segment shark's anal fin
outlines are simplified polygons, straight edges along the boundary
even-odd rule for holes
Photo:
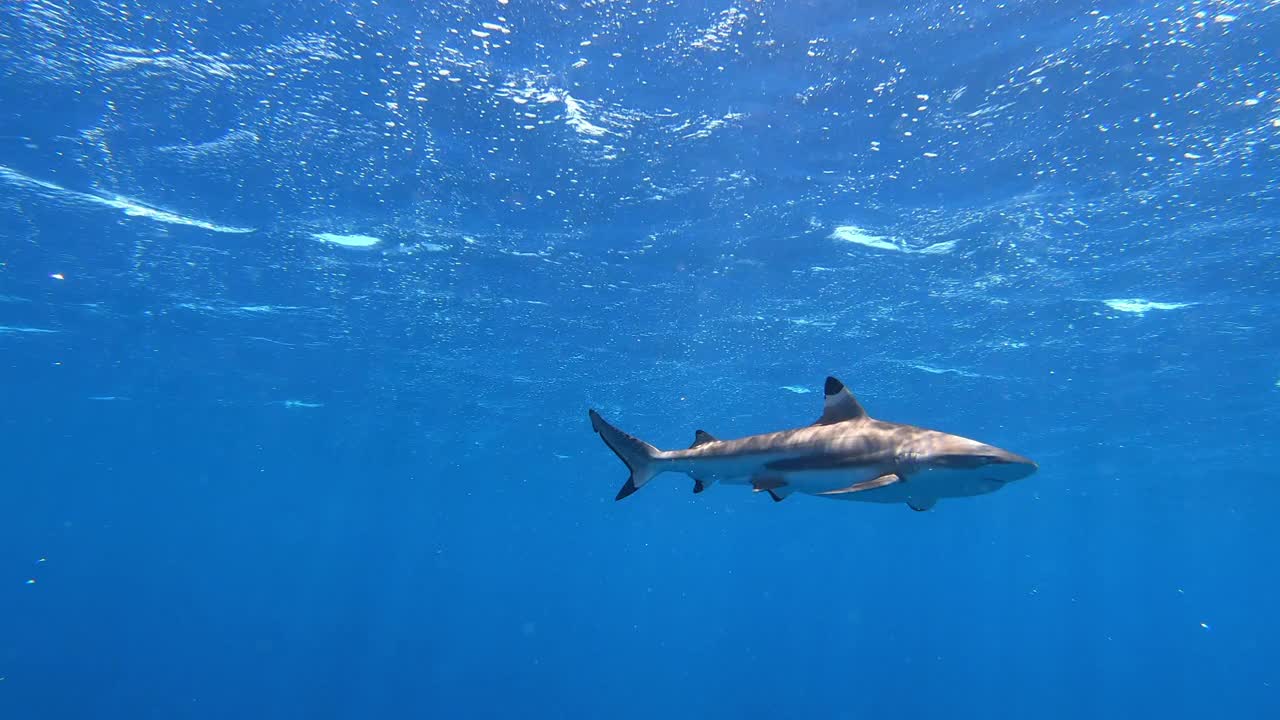
[[[914,499],[908,500],[906,504],[914,511],[919,512],[924,512],[932,509],[938,500],[935,498],[925,498],[921,499]]]
[[[718,441],[715,437],[700,429],[695,432],[695,438],[693,442],[690,446],[690,448],[695,448],[705,444]]]
[[[857,483],[845,488],[816,493],[818,495],[829,496],[860,492],[883,487],[899,482],[905,481],[901,476],[893,473],[889,473],[870,480]]]
[[[841,381],[833,377],[827,377],[824,389],[825,394],[824,413],[813,425],[828,425],[851,420],[866,418],[867,414],[852,394]]]

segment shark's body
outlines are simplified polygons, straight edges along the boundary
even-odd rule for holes
[[[871,419],[839,380],[827,378],[824,414],[812,426],[721,441],[699,430],[691,448],[664,452],[617,429],[591,409],[592,427],[633,472],[615,498],[625,498],[661,472],[686,473],[695,480],[694,492],[701,492],[715,482],[750,485],[756,492],[767,492],[778,502],[795,492],[837,499],[884,503],[904,503],[919,511],[928,510],[941,498],[974,496],[989,493],[1037,471],[1034,461],[999,448],[962,437],[923,428]]]

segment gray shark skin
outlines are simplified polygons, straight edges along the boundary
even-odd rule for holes
[[[766,492],[777,502],[796,492],[830,499],[883,503],[904,503],[917,512],[929,510],[939,499],[975,496],[990,493],[1034,473],[1039,468],[1032,460],[991,445],[934,430],[872,419],[839,379],[828,377],[825,386],[824,414],[811,426],[721,441],[699,429],[689,449],[662,451],[614,427],[593,410],[588,411],[593,428],[632,472],[617,494],[618,501],[632,494],[658,474],[668,472],[685,473],[694,479],[694,493],[700,493],[715,483],[748,485],[756,492]]]

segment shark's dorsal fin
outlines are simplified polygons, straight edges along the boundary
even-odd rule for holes
[[[715,442],[717,439],[710,434],[702,430],[697,430],[695,433],[695,438],[690,448],[697,447],[711,442]]]
[[[860,419],[868,417],[866,412],[842,382],[833,377],[827,377],[825,385],[825,401],[823,414],[813,425],[828,425],[846,421]]]

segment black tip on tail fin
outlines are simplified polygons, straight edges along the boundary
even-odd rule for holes
[[[615,500],[620,500],[634,493],[657,474],[663,471],[661,467],[656,461],[660,453],[658,449],[618,429],[603,419],[594,409],[589,409],[589,415],[593,430],[600,435],[605,443],[628,468],[631,472],[627,481],[617,493]]]
[[[619,501],[629,496],[637,491],[638,489],[631,477],[626,482],[620,489],[615,497],[615,501]]]

